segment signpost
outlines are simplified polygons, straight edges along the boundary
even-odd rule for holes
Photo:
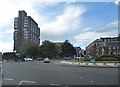
[[[20,56],[20,53],[15,53],[16,56]]]
[[[15,60],[15,61],[19,60],[20,56],[20,53],[16,52],[15,53],[15,57],[16,55]]]
[[[89,61],[94,62],[95,62],[95,58],[93,58]]]

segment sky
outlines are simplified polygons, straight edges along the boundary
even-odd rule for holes
[[[14,43],[13,39],[14,25],[14,18],[19,16],[18,15],[18,11],[20,10],[24,10],[26,11],[28,16],[30,16],[37,22],[39,27],[40,27],[40,38],[41,42],[45,40],[48,40],[52,42],[63,42],[68,39],[70,43],[74,46],[78,46],[84,49],[89,44],[96,39],[98,39],[101,37],[114,37],[118,36],[118,4],[119,0],[115,1],[114,0],[106,2],[101,1],[97,2],[91,1],[89,0],[89,2],[84,0],[84,3],[83,1],[67,0],[63,2],[59,0],[57,2],[54,0],[51,2],[47,0],[43,1],[37,0],[23,0],[25,1],[17,0],[0,0],[0,12],[1,10],[0,17],[0,51],[3,52],[12,52]]]

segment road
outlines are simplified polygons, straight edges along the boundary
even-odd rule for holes
[[[3,63],[3,73],[2,84],[5,85],[17,85],[17,87],[19,87],[21,85],[56,85],[60,86],[71,85],[118,85],[118,68],[106,68],[88,67],[80,67],[68,66],[64,66],[57,64],[55,64],[59,62],[55,60],[51,60],[51,63],[45,63],[38,61],[19,62],[11,61],[7,61]]]
[[[0,87],[2,86],[2,64],[0,60]]]

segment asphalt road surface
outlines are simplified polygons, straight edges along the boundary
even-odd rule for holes
[[[2,85],[17,85],[17,87],[19,87],[21,85],[58,85],[58,86],[62,85],[66,86],[64,85],[118,85],[118,68],[106,68],[88,67],[80,67],[68,66],[64,66],[57,64],[55,64],[59,62],[55,60],[51,60],[51,63],[44,63],[39,61],[17,62],[13,61],[9,61],[3,62],[3,72]]]
[[[2,63],[0,63],[0,87],[2,86]],[[1,62],[1,61],[0,60],[0,62]]]

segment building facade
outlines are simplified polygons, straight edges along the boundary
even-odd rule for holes
[[[89,56],[94,56],[109,55],[118,55],[116,56],[120,55],[120,49],[119,45],[120,43],[117,38],[118,37],[112,37],[114,38],[106,37],[108,38],[103,38],[97,39],[90,44],[86,47],[86,52],[87,56],[91,57]]]
[[[17,52],[21,52],[21,51],[24,47],[30,45],[28,44],[35,45],[39,46],[40,42],[40,28],[39,28],[37,23],[29,16],[27,16],[27,13],[23,10],[21,11],[19,11],[18,17],[15,17],[14,20],[14,49],[13,50]]]
[[[2,60],[2,52],[0,52],[0,63]]]

